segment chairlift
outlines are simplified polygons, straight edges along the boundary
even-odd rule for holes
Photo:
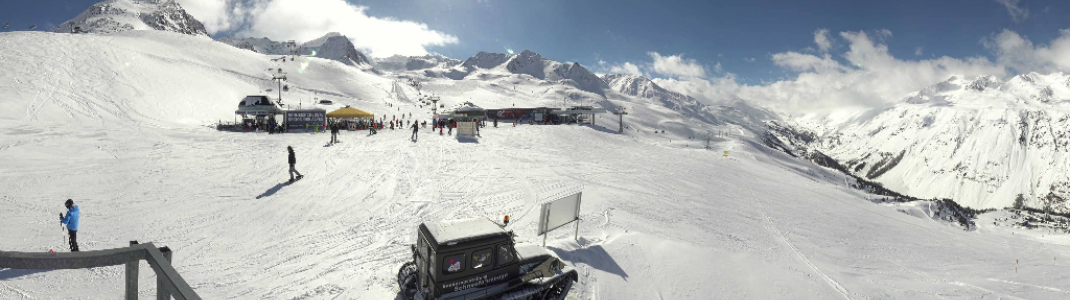
[[[284,85],[283,87],[283,91],[286,92],[290,91],[289,90],[289,89],[288,85]]]

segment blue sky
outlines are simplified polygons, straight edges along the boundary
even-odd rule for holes
[[[578,62],[597,72],[609,72],[628,65],[635,73],[658,79],[658,83],[703,99],[750,97],[783,100],[797,94],[825,95],[829,87],[822,84],[850,79],[869,89],[882,90],[881,83],[916,89],[942,80],[953,74],[1010,76],[1027,71],[1070,71],[1070,55],[1064,60],[1051,54],[1070,51],[1070,24],[1070,1],[1010,0],[872,1],[820,0],[807,1],[783,0],[714,1],[550,0],[176,0],[207,26],[213,36],[265,36],[279,40],[309,40],[330,31],[340,31],[371,55],[439,53],[462,60],[480,51],[501,52],[529,49],[556,60]],[[7,1],[0,12],[0,22],[12,22],[12,30],[23,30],[32,23],[42,30],[71,18],[98,1],[94,0],[38,0],[34,1]],[[845,99],[887,97],[853,90],[842,95]],[[906,69],[911,78],[889,78],[881,74]],[[887,89],[891,95],[902,91]],[[1065,39],[1067,49],[1059,48]]]
[[[535,1],[489,0],[439,1],[423,0],[350,0],[350,4],[367,7],[366,14],[372,17],[412,21],[425,24],[429,29],[456,37],[458,42],[439,46],[429,45],[425,49],[462,60],[478,51],[499,52],[528,49],[560,61],[575,61],[597,70],[599,60],[612,64],[633,61],[648,61],[650,51],[696,60],[714,75],[717,62],[723,71],[736,74],[745,83],[773,80],[793,75],[768,59],[775,53],[812,49],[815,29],[825,28],[832,32],[889,30],[893,35],[885,40],[891,54],[901,58],[992,56],[981,44],[982,38],[1010,29],[1035,41],[1047,41],[1059,34],[1058,29],[1070,28],[1070,19],[1061,16],[1070,10],[1070,1],[1020,1],[1016,5],[1028,11],[1028,17],[1016,22],[1004,5],[993,0],[908,1],[801,1],[787,0],[709,1],[650,1],[628,0],[594,1],[543,0]],[[13,29],[25,30],[30,24],[37,24],[40,30],[72,18],[98,0],[37,0],[33,1],[7,1],[0,13],[0,22],[12,23]],[[233,35],[237,31],[229,30],[215,36]]]

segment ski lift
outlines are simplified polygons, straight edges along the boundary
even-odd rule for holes
[[[288,85],[284,85],[283,87],[283,91],[286,92],[290,91],[289,90],[289,89]]]
[[[7,29],[10,25],[10,23],[6,23],[3,25],[3,29]]]

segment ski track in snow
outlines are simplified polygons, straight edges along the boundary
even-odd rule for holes
[[[777,238],[782,243],[790,249],[797,258],[798,258],[817,274],[831,287],[838,293],[846,299],[850,300],[852,299],[847,290],[843,287],[835,280],[822,271],[807,258],[779,229],[777,229],[773,222],[765,212],[765,207],[760,200],[758,200],[759,210],[765,221],[765,228]],[[752,199],[760,199],[753,196],[753,189],[748,189],[752,196]]]

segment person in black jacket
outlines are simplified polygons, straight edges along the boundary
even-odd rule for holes
[[[293,182],[295,180],[294,176],[295,172],[297,175],[297,179],[303,178],[303,175],[295,169],[296,160],[294,151],[292,147],[288,145],[287,149],[289,154],[288,157],[290,178],[291,176],[290,182]]]
[[[415,141],[416,139],[417,141],[418,133],[418,124],[416,124],[415,121],[412,125],[413,132],[412,133],[411,139]]]
[[[338,143],[337,136],[339,132],[339,125],[340,124],[336,123],[331,125],[330,130],[331,128],[331,144]]]

